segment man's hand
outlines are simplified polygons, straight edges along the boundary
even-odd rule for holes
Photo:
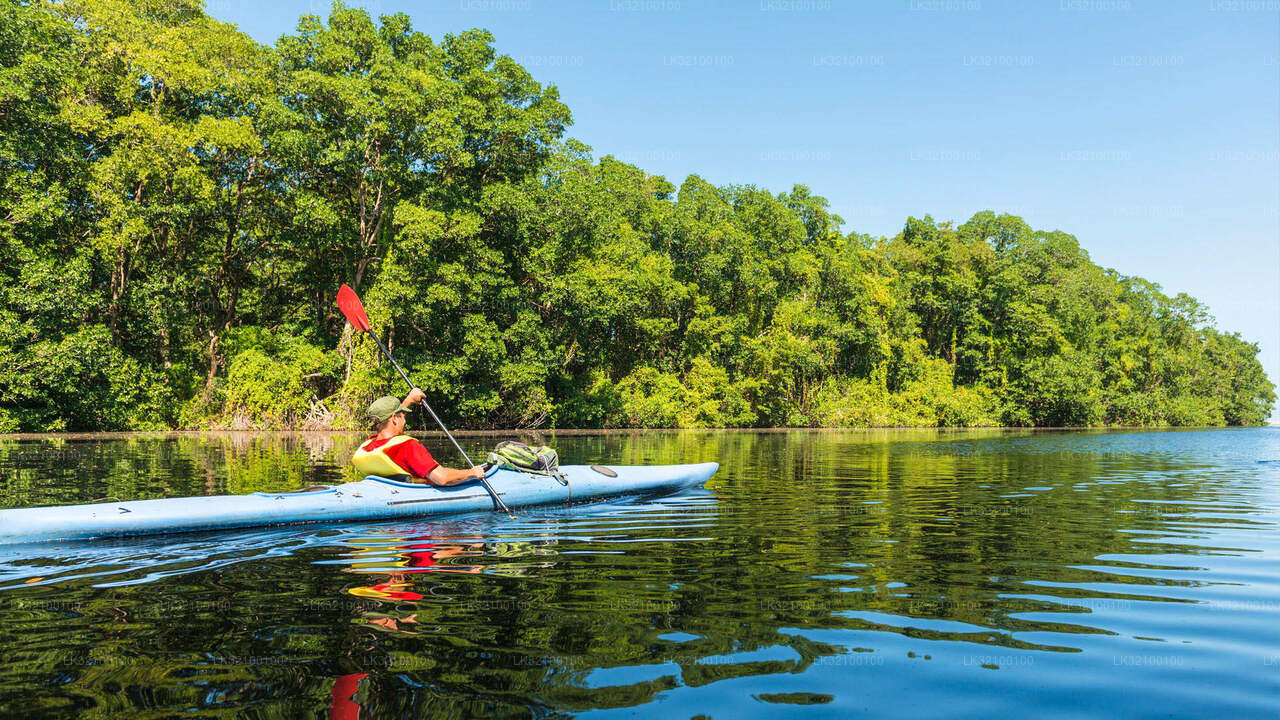
[[[472,478],[479,479],[484,478],[485,474],[485,466],[481,465],[476,465],[478,466],[474,466],[470,469]]]
[[[421,402],[425,396],[425,392],[415,386],[411,390],[402,403],[402,407],[408,407]]]

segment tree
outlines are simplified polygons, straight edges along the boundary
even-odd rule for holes
[[[1153,282],[1099,268],[1065,231],[1032,229],[1017,216],[982,211],[960,225],[913,217],[891,239],[846,232],[826,199],[800,184],[781,194],[750,185],[714,186],[695,174],[676,184],[563,137],[572,117],[553,86],[542,86],[480,29],[432,40],[400,14],[375,18],[337,2],[326,18],[304,15],[293,32],[267,47],[206,16],[193,0],[66,0],[0,6],[0,430],[226,427],[352,426],[369,400],[399,382],[372,344],[347,331],[331,300],[339,283],[356,285],[385,340],[451,425],[464,427],[1043,424],[1213,425],[1262,423],[1276,401],[1253,344],[1216,327],[1206,308],[1185,295],[1169,297]]]

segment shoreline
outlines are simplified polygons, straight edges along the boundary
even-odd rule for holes
[[[1280,422],[1262,425],[1242,426],[1019,426],[947,427],[909,426],[850,427],[696,428],[580,428],[451,430],[455,437],[485,437],[547,435],[630,435],[671,433],[770,434],[798,432],[811,433],[902,432],[962,433],[983,432],[996,433],[1162,431],[1234,430],[1258,428],[1280,427]],[[37,440],[44,439],[89,440],[148,438],[160,439],[190,437],[296,436],[301,437],[336,436],[364,436],[369,434],[361,430],[235,429],[194,430],[83,431],[32,433],[0,433],[0,440]],[[439,430],[423,431],[414,430],[405,433],[415,437],[445,437],[445,433]]]

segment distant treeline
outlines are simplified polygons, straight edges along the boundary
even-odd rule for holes
[[[573,427],[965,425],[1209,425],[1262,423],[1276,398],[1252,343],[1214,328],[1205,308],[1188,296],[1167,297],[1152,283],[1097,267],[1069,234],[1031,230],[1020,218],[983,211],[959,226],[912,217],[893,239],[843,233],[827,202],[801,185],[782,195],[747,185],[716,187],[693,175],[678,186],[565,138],[570,110],[478,29],[432,41],[399,13],[374,22],[365,11],[335,4],[328,20],[303,15],[295,32],[267,48],[185,0],[66,0],[0,5],[0,431],[207,427],[353,427],[372,396],[404,391],[371,342],[352,334],[332,303],[338,285],[349,282],[363,296],[376,327],[448,422],[459,427]]]

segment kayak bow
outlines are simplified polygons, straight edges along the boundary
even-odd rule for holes
[[[184,532],[260,526],[434,516],[491,509],[492,497],[476,483],[439,487],[370,476],[361,481],[295,491],[238,495],[175,498],[0,510],[0,544]],[[718,469],[716,462],[684,465],[648,466],[609,466],[616,478],[588,466],[572,465],[559,468],[569,482],[566,486],[554,477],[493,468],[486,474],[492,488],[511,507],[578,502],[613,496],[669,492],[703,485]]]

